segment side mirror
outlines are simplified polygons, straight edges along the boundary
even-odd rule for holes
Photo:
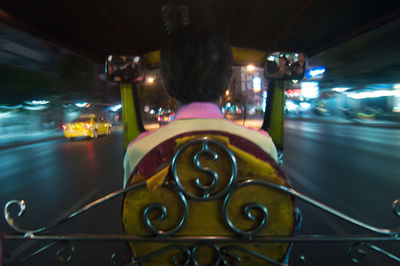
[[[284,80],[300,80],[304,77],[306,68],[306,57],[304,53],[298,52],[293,52],[289,53],[283,52],[275,52],[270,54],[265,58],[264,65],[264,74],[267,79]]]
[[[105,73],[109,81],[120,83],[132,83],[141,82],[145,80],[146,73],[145,62],[143,57],[137,56],[121,56],[109,55],[107,58],[105,68]]]

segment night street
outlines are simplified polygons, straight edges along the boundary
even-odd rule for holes
[[[284,161],[286,172],[291,178],[295,189],[362,221],[378,227],[392,228],[400,226],[400,218],[393,215],[391,208],[392,201],[400,197],[399,189],[400,185],[400,130],[357,126],[319,123],[291,120],[286,122],[285,156]],[[19,221],[24,227],[35,228],[49,224],[56,219],[93,200],[121,188],[123,172],[122,133],[117,131],[110,136],[92,140],[69,141],[62,139],[0,150],[0,203],[2,207],[9,200],[19,198],[27,202],[27,212]],[[120,200],[116,199],[111,202],[69,222],[53,231],[58,232],[117,233],[121,232],[120,217]],[[347,258],[346,250],[353,243],[337,244],[318,244],[296,244],[292,254],[293,259],[291,265],[299,264],[297,258],[301,253],[306,257],[306,265],[352,265]],[[303,211],[304,221],[301,233],[328,234],[345,234],[357,232],[366,232],[323,213],[319,210],[311,209],[299,203]],[[119,243],[115,244],[79,242],[75,243],[76,253],[69,265],[109,265],[109,259],[112,253],[118,250],[126,252],[125,244]],[[23,265],[58,265],[54,247]],[[369,251],[365,261],[362,265],[396,265],[393,261]],[[7,241],[4,245],[5,252],[9,252],[13,255],[26,251],[33,242],[27,242],[21,247],[14,250],[14,243]],[[2,217],[0,221],[0,231],[13,232]],[[377,244],[399,255],[392,246]]]
[[[71,213],[77,209],[94,200],[121,188],[122,184],[123,168],[122,131],[113,131],[112,135],[94,140],[87,139],[72,141],[65,139],[56,140],[13,148],[0,151],[0,179],[1,185],[0,190],[2,208],[9,199],[25,199],[27,206],[27,210],[22,219],[17,219],[24,226],[32,229],[48,225],[52,222]],[[120,199],[115,199],[88,213],[76,218],[59,227],[51,232],[92,233],[121,233],[120,212]],[[125,245],[120,243],[118,248],[113,248],[112,244],[96,244],[94,248],[92,243],[80,243],[76,245],[75,255],[69,265],[110,265],[110,257],[113,252],[119,250],[125,251]],[[61,246],[55,246],[24,265],[66,265],[57,261],[56,251]],[[0,222],[0,231],[13,232],[3,217]],[[27,243],[16,250],[13,245],[12,255],[16,255],[28,248],[32,242]],[[41,242],[33,247],[39,247],[45,242]],[[7,242],[4,248],[8,252]],[[100,249],[104,246],[104,250]]]
[[[291,178],[295,189],[350,216],[373,226],[392,229],[399,227],[400,219],[392,213],[392,202],[400,197],[399,191],[400,185],[400,130],[368,127],[295,121],[286,121],[285,130],[285,171]],[[295,244],[292,263],[296,264],[298,255],[303,254],[306,258],[306,265],[356,265],[347,259],[347,249],[354,243],[336,244]],[[324,213],[303,203],[298,203],[303,213],[304,223],[300,234],[335,234],[370,233]],[[399,264],[373,251],[366,249],[367,253],[364,262],[357,265],[397,265]],[[374,243],[381,247],[398,254],[395,244],[384,244]]]

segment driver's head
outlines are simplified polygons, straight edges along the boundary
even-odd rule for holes
[[[232,73],[232,66],[233,60],[231,47],[228,41],[220,37],[212,37],[194,33],[188,29],[184,28],[170,35],[168,40],[161,52],[161,71],[165,86],[168,93],[177,100],[182,103],[199,102],[217,102],[225,92],[229,84]]]

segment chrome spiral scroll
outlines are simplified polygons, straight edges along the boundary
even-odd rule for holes
[[[26,208],[26,204],[24,200],[12,200],[8,202],[7,202],[4,208],[4,215],[7,222],[14,230],[20,233],[31,234],[41,232],[45,230],[45,228],[31,229],[26,229],[21,226],[17,223],[15,221],[12,217],[10,213],[10,207],[13,205],[17,205],[19,208],[18,216],[21,217],[25,212]],[[29,237],[29,235],[26,236]]]
[[[66,241],[56,241],[48,244],[38,249],[29,255],[24,257],[24,258],[17,260],[15,258],[10,261],[6,262],[5,266],[6,265],[20,265],[24,263],[30,259],[48,250],[52,247],[56,245],[61,245],[61,247],[57,250],[56,254],[59,261],[64,262],[69,262],[72,258],[75,252],[75,248],[70,242]]]
[[[58,249],[56,253],[57,255],[58,260],[62,262],[69,262],[73,256],[75,252],[75,247],[69,242],[64,241],[60,243],[64,245]]]
[[[227,194],[227,193],[237,177],[237,164],[236,159],[232,151],[223,144],[214,140],[206,138],[200,138],[186,143],[177,150],[172,160],[171,167],[174,179],[180,191],[181,191],[189,198],[201,201],[210,200],[214,200],[222,197]],[[177,164],[185,150],[191,146],[197,145],[201,143],[201,149],[197,152],[193,158],[194,165],[199,171],[208,175],[210,179],[207,184],[202,183],[199,178],[195,178],[194,181],[196,187],[199,191],[199,195],[196,195],[189,192],[183,187],[177,172]],[[210,146],[214,146],[214,145],[225,152],[228,156],[232,168],[228,183],[223,190],[212,193],[219,179],[217,172],[207,167],[202,166],[200,162],[200,157],[207,155],[211,156],[211,160],[215,161],[220,157],[216,152],[212,150]]]
[[[131,256],[129,256],[129,259],[127,256],[117,252],[113,253],[111,256],[110,262],[111,260],[111,264],[117,266],[126,265],[132,262]]]
[[[151,232],[157,236],[163,235],[164,236],[172,235],[173,234],[180,230],[186,222],[188,214],[188,206],[187,201],[183,193],[181,192],[177,192],[178,195],[181,201],[183,208],[183,212],[182,217],[179,223],[176,227],[166,231],[158,229],[152,224],[150,217],[151,213],[155,211],[160,211],[161,213],[157,219],[157,220],[161,221],[165,219],[166,218],[168,214],[166,206],[160,203],[155,203],[148,205],[145,209],[143,213],[143,220],[146,225]]]
[[[173,256],[172,260],[175,265],[188,265],[190,264],[191,254],[190,250],[186,248],[181,248],[183,252],[181,253],[179,253]]]
[[[35,229],[26,229],[21,226],[12,218],[9,210],[12,205],[16,205],[19,207],[19,211],[18,216],[22,216],[26,209],[26,204],[24,200],[12,200],[6,203],[4,210],[4,216],[7,222],[15,231],[20,233],[24,233],[26,238],[33,237],[37,233],[44,232],[49,230],[78,216],[102,204],[123,194],[136,189],[141,188],[146,186],[146,182],[144,180],[143,182],[137,183],[111,193],[90,203],[66,216],[52,223],[52,224]]]
[[[245,231],[238,228],[233,224],[229,217],[228,212],[228,206],[233,194],[239,189],[250,184],[249,183],[242,185],[237,185],[232,192],[227,195],[224,201],[223,206],[223,212],[225,221],[228,226],[235,232],[240,235],[244,236],[249,237],[253,236],[261,231],[265,226],[267,224],[269,215],[268,208],[263,205],[259,203],[254,203],[254,202],[246,204],[243,208],[243,215],[251,221],[255,221],[256,219],[250,211],[255,210],[261,213],[262,217],[254,229]]]
[[[400,217],[400,199],[397,199],[393,202],[392,207],[393,211],[395,214],[396,215]]]
[[[375,251],[375,252],[385,256],[397,262],[400,262],[400,257],[394,255],[382,249],[377,246],[364,242],[357,242],[352,245],[348,251],[348,255],[351,261],[355,263],[361,263],[365,258],[368,254],[367,249],[369,249]]]
[[[203,142],[202,145],[202,150],[198,151],[194,157],[194,163],[195,165],[201,172],[206,173],[211,177],[211,180],[210,185],[206,185],[202,184],[200,178],[196,178],[195,183],[198,188],[202,191],[203,191],[203,195],[202,197],[203,199],[207,199],[210,197],[210,193],[215,187],[217,183],[218,179],[218,173],[213,170],[207,167],[203,167],[200,162],[200,157],[204,155],[204,154],[208,154],[211,155],[212,160],[215,161],[218,159],[218,154],[210,149],[207,142]]]
[[[201,265],[196,258],[196,255],[198,251],[201,247],[206,247],[206,246],[210,247],[214,250],[215,256],[215,261],[213,265],[217,266],[218,264],[219,266],[222,258],[220,249],[218,246],[210,244],[199,244],[192,249],[191,257],[194,265],[196,266],[200,266]]]

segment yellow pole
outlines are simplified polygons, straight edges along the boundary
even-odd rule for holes
[[[265,127],[263,127],[269,134],[274,142],[275,145],[278,150],[283,151],[284,139],[284,90],[283,86],[284,86],[283,82],[276,80],[269,83],[270,88],[268,90],[268,98],[267,105],[271,105],[267,107],[267,119]]]
[[[141,133],[139,128],[135,106],[135,102],[134,100],[132,84],[120,84],[121,92],[122,115],[123,121],[123,146],[125,151],[129,143],[131,142]]]

